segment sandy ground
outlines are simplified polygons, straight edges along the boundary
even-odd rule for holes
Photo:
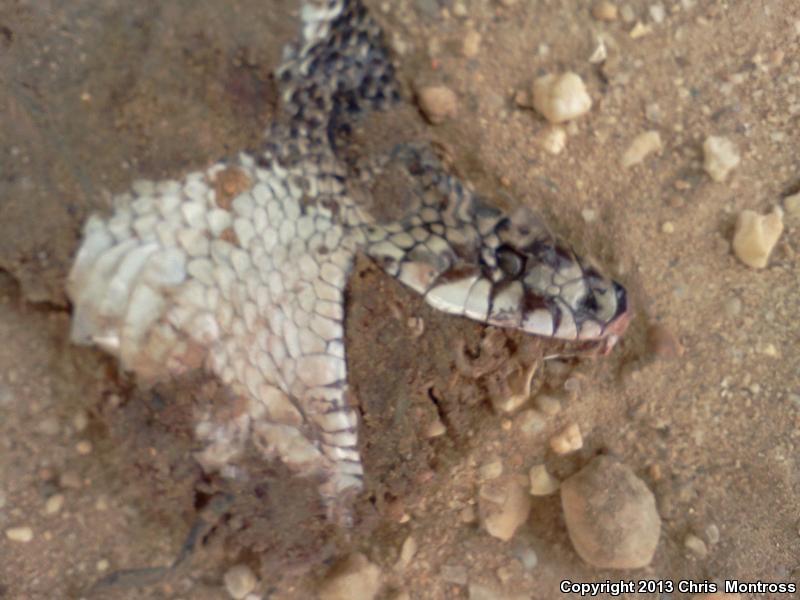
[[[252,483],[236,488],[199,472],[187,416],[192,403],[225,396],[212,380],[197,378],[143,391],[100,352],[70,346],[64,282],[84,218],[138,178],[168,178],[256,143],[274,108],[275,93],[270,74],[296,27],[293,1],[74,2],[0,1],[0,453],[0,530],[29,526],[34,537],[25,543],[0,537],[0,598],[226,598],[221,576],[232,564],[245,563],[260,575],[257,598],[311,598],[334,560],[358,550],[381,568],[385,583],[380,598],[557,598],[560,580],[589,581],[624,578],[800,580],[800,467],[797,461],[800,436],[800,217],[786,215],[786,229],[766,269],[755,271],[740,264],[729,250],[735,215],[744,208],[766,212],[800,189],[797,143],[800,135],[800,7],[792,0],[757,2],[665,1],[663,18],[654,23],[649,2],[627,2],[634,21],[598,22],[583,1],[405,1],[374,6],[396,51],[402,82],[410,90],[431,83],[448,85],[460,98],[457,116],[428,131],[479,190],[507,205],[526,203],[539,209],[556,230],[608,266],[630,290],[637,315],[627,336],[609,358],[550,362],[537,373],[536,384],[562,400],[560,409],[535,436],[522,434],[517,415],[493,411],[498,382],[478,374],[481,365],[532,364],[546,351],[538,341],[439,314],[362,259],[350,283],[347,331],[351,385],[362,410],[367,489],[356,503],[357,524],[350,532],[331,528],[320,516],[312,482],[295,481],[279,466],[251,461]],[[558,478],[570,476],[600,452],[626,462],[653,490],[664,525],[653,564],[636,572],[602,571],[585,565],[571,547],[557,495],[534,498],[530,517],[510,543],[489,537],[474,515],[483,466],[499,461],[505,475],[525,477],[530,466],[543,461]],[[539,74],[570,69],[582,75],[595,102],[590,114],[570,126],[566,150],[555,157],[541,149],[546,122],[513,100]],[[744,160],[725,183],[713,183],[702,169],[702,142],[709,134],[728,136],[741,150]],[[619,164],[632,138],[647,130],[659,131],[664,149],[629,170]],[[178,556],[191,529],[198,533],[195,548],[178,569],[118,577],[119,585],[90,588],[119,569],[166,566]],[[549,437],[569,423],[580,424],[585,446],[564,458],[549,451]],[[656,326],[670,333],[685,350],[679,357],[656,352],[647,334]],[[401,545],[411,535],[418,549],[406,567],[396,567]],[[477,55],[465,57],[462,44],[471,30],[481,35]],[[602,65],[588,62],[601,35],[609,56]],[[705,554],[685,547],[690,533],[706,542]],[[443,436],[426,435],[438,418],[446,426]],[[629,36],[637,20],[648,28],[642,37]],[[473,374],[464,365],[464,354],[478,357]]]

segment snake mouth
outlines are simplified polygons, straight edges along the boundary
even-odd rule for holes
[[[626,289],[616,281],[612,281],[613,288],[617,304],[617,309],[614,316],[606,325],[603,330],[601,354],[605,355],[610,353],[613,348],[625,332],[632,318],[632,312]]]

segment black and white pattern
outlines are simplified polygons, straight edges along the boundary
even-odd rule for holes
[[[606,278],[551,235],[528,210],[507,215],[487,204],[459,180],[445,172],[425,146],[401,145],[381,162],[406,170],[414,202],[403,220],[380,224],[349,194],[349,169],[340,151],[349,131],[366,111],[390,109],[401,98],[381,31],[358,0],[332,0],[325,3],[303,3],[301,40],[287,50],[278,73],[282,97],[281,116],[266,134],[262,151],[239,156],[169,182],[136,182],[131,192],[117,197],[111,217],[91,216],[69,278],[68,291],[74,305],[73,338],[77,343],[96,344],[119,358],[123,367],[152,382],[202,367],[214,374],[243,400],[243,408],[224,422],[199,414],[195,429],[206,448],[197,457],[206,469],[226,469],[250,441],[267,457],[278,457],[300,474],[322,476],[321,494],[332,511],[340,501],[361,488],[363,475],[357,442],[357,416],[347,399],[347,362],[344,344],[344,291],[355,253],[361,248],[390,274],[420,294],[437,309],[496,325],[564,339],[597,340],[609,350],[628,322],[624,288]]]

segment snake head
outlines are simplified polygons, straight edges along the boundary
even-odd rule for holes
[[[604,275],[586,259],[578,255],[573,249],[550,234],[532,212],[522,208],[495,228],[499,244],[493,251],[495,266],[490,275],[494,283],[488,321],[497,325],[514,327],[536,335],[574,341],[599,343],[601,352],[609,353],[626,329],[632,316],[626,290],[621,284]]]

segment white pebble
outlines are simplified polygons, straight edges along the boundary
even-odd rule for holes
[[[566,132],[563,127],[557,126],[547,127],[540,140],[541,145],[544,150],[551,154],[556,155],[560,154],[564,149],[566,145],[566,141],[567,137]]]
[[[751,268],[760,269],[766,267],[771,253],[783,231],[783,211],[777,207],[769,215],[762,215],[750,210],[744,210],[738,216],[732,244],[734,253],[740,261]]]
[[[559,123],[574,119],[581,116],[589,111],[592,105],[592,101],[580,76],[572,72],[568,72],[559,75],[549,74],[536,79],[532,88],[533,107],[551,123]]]
[[[32,528],[28,526],[19,526],[6,529],[5,534],[9,540],[22,543],[27,543],[31,541],[34,536]]]
[[[784,206],[788,214],[794,217],[800,217],[800,192],[795,194],[784,198]]]
[[[513,478],[510,477],[501,482],[493,481],[482,486],[479,492],[479,505],[484,529],[492,536],[504,541],[510,540],[518,529],[527,519],[531,507],[530,497],[526,490]]]
[[[400,555],[394,568],[399,571],[403,571],[410,565],[417,551],[417,543],[415,539],[411,534],[405,540],[401,548]]]
[[[563,455],[579,450],[583,445],[583,438],[579,426],[574,423],[568,426],[559,433],[551,438],[550,443],[551,448],[556,454]]]
[[[325,580],[320,587],[319,600],[374,600],[381,586],[381,569],[373,564],[362,554],[356,553],[336,565],[328,574]]]
[[[550,495],[556,492],[560,485],[560,481],[551,475],[547,470],[544,464],[533,465],[529,471],[530,487],[530,493],[534,496],[545,496]]]
[[[45,504],[45,514],[52,515],[58,513],[62,508],[64,504],[65,498],[63,494],[54,494],[48,498]]]
[[[705,542],[694,534],[688,534],[684,540],[684,546],[694,555],[699,558],[704,558],[708,555],[708,550]]]
[[[418,91],[418,102],[421,109],[426,118],[433,124],[438,124],[455,115],[458,109],[458,102],[456,94],[450,89],[444,86],[427,86]]]
[[[727,138],[715,136],[709,136],[705,141],[703,145],[704,155],[704,169],[714,181],[721,182],[725,180],[730,172],[740,163],[741,157],[735,144]]]
[[[655,23],[659,24],[663,22],[665,18],[666,14],[665,7],[660,3],[649,6],[649,13],[651,18]]]
[[[232,598],[239,600],[244,599],[255,587],[257,583],[257,579],[254,573],[247,565],[239,564],[228,569],[224,576],[224,580],[225,588]]]
[[[656,152],[660,152],[662,148],[662,142],[659,133],[653,129],[636,136],[624,153],[622,159],[622,167],[629,168],[640,163],[650,154]]]

